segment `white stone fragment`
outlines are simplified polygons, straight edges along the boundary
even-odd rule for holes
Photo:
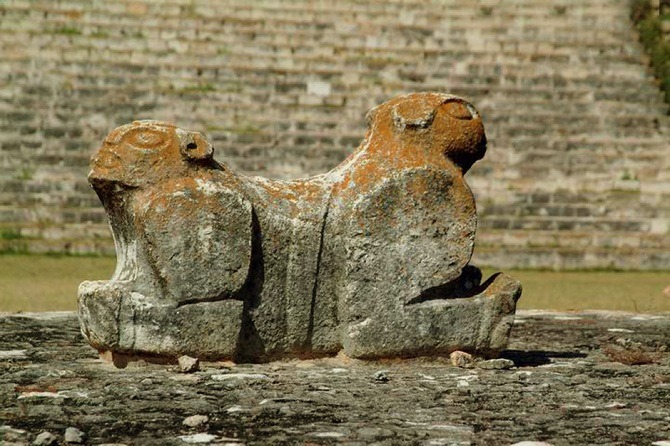
[[[68,427],[65,432],[64,439],[66,443],[82,444],[85,440],[85,433],[78,429],[74,427]]]
[[[186,443],[194,444],[197,443],[210,443],[214,441],[217,437],[214,435],[206,433],[198,433],[194,434],[176,437]]]
[[[242,379],[261,380],[265,380],[269,379],[267,375],[261,374],[234,373],[230,373],[226,374],[220,374],[212,375],[212,379],[219,381],[222,381],[234,379]]]
[[[3,350],[5,351],[0,351],[0,360],[15,359],[23,359],[27,357],[26,350]]]
[[[625,408],[627,405],[624,403],[623,403],[615,401],[602,406],[605,408],[610,409],[618,409]]]
[[[50,432],[46,431],[38,434],[31,444],[33,446],[49,446],[56,445],[58,441],[58,437]]]
[[[193,415],[184,419],[182,423],[183,425],[194,428],[201,426],[209,422],[209,417],[205,415]]]
[[[616,333],[634,333],[634,330],[627,329],[621,328],[610,328],[606,331]]]
[[[471,431],[473,428],[469,426],[458,425],[444,424],[434,424],[427,427],[430,429],[438,430],[455,431]]]
[[[183,355],[178,358],[179,371],[183,373],[192,373],[198,371],[200,363],[198,358],[191,357],[186,355]]]
[[[310,435],[321,438],[340,438],[346,436],[342,433],[338,432],[317,432]]]
[[[60,391],[56,392],[42,391],[32,391],[28,392],[24,392],[19,395],[16,399],[37,398],[87,398],[88,394],[86,392],[72,391]]]

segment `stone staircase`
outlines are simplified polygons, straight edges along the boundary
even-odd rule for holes
[[[666,106],[645,62],[645,58],[628,18],[627,0],[472,0],[343,1],[139,0],[1,0],[0,5],[0,248],[31,251],[114,252],[102,208],[85,181],[88,159],[110,129],[135,119],[160,118],[203,133],[214,143],[218,159],[245,173],[284,178],[304,176],[330,170],[357,146],[365,131],[363,116],[368,109],[400,93],[422,90],[447,91],[466,97],[479,107],[487,127],[489,154],[467,175],[479,203],[480,223],[475,259],[479,264],[504,267],[663,269],[670,267],[670,136]]]

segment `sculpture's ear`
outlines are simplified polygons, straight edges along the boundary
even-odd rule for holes
[[[399,103],[394,106],[392,110],[392,115],[394,126],[397,131],[402,131],[408,128],[419,129],[429,127],[433,121],[436,111],[436,105],[433,101],[417,100],[408,100]]]
[[[366,121],[367,127],[370,128],[372,127],[373,123],[376,119],[378,113],[379,107],[380,106],[378,106],[369,110],[365,117]]]
[[[442,104],[440,108],[452,117],[461,120],[471,120],[479,117],[479,114],[473,105],[459,98],[450,98]]]
[[[194,132],[178,131],[180,143],[180,153],[184,159],[196,161],[209,160],[213,158],[213,147],[200,133]]]

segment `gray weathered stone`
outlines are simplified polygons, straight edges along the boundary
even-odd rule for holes
[[[38,434],[31,444],[34,446],[50,446],[54,445],[58,443],[58,438],[50,432],[46,431]]]
[[[508,359],[502,358],[499,358],[478,362],[477,365],[478,368],[486,369],[503,370],[513,368],[515,365],[513,361]]]
[[[209,422],[209,417],[205,415],[193,415],[188,417],[183,420],[182,424],[189,427],[196,428],[201,426]]]
[[[302,180],[278,181],[240,175],[214,160],[212,146],[199,134],[157,121],[140,121],[114,129],[92,160],[89,180],[103,203],[116,239],[117,269],[109,281],[83,282],[78,292],[82,332],[97,350],[110,353],[119,367],[137,356],[158,360],[173,360],[180,356],[259,361],[281,356],[326,355],[342,351],[351,357],[366,358],[447,354],[455,350],[494,356],[506,347],[521,287],[518,282],[500,273],[481,283],[481,271],[468,264],[473,251],[477,221],[474,198],[462,175],[486,152],[486,139],[480,115],[470,103],[451,95],[420,92],[394,99],[368,112],[369,129],[359,148],[342,164],[326,174]]]
[[[63,313],[58,317],[36,314],[0,315],[0,350],[27,348],[27,359],[0,360],[0,444],[28,444],[45,429],[61,434],[74,423],[87,434],[86,444],[99,445],[107,443],[155,446],[184,444],[177,437],[206,432],[217,437],[211,444],[238,442],[250,446],[306,444],[372,444],[441,444],[506,445],[533,440],[558,445],[609,444],[648,445],[670,439],[670,382],[670,353],[665,348],[670,341],[670,316],[596,312],[579,312],[580,319],[557,318],[557,313],[522,312],[524,323],[515,326],[509,348],[500,356],[514,361],[519,370],[512,371],[456,368],[444,357],[373,361],[352,360],[343,356],[253,364],[237,364],[202,361],[202,371],[186,375],[176,372],[175,367],[154,364],[117,370],[103,364],[80,335],[76,314]],[[629,328],[631,341],[642,344],[656,362],[641,365],[613,364],[604,349],[620,335],[608,332],[611,327]],[[214,381],[210,375],[231,373],[262,374],[270,379]],[[209,416],[207,428],[192,429],[181,422],[193,413]],[[42,391],[57,390],[70,398],[19,397],[27,391]],[[386,439],[372,440],[368,428],[391,430],[395,435]],[[391,379],[385,384],[374,384],[373,375],[383,368]],[[314,435],[339,432],[339,441]]]
[[[74,427],[69,427],[65,430],[64,439],[65,443],[81,444],[84,443],[86,437],[85,433],[78,429]]]

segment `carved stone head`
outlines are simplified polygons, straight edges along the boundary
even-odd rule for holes
[[[392,133],[394,137],[402,141],[401,147],[423,148],[428,151],[424,155],[428,160],[433,156],[446,156],[465,173],[475,162],[483,157],[486,151],[486,139],[483,124],[479,113],[473,105],[459,97],[447,94],[435,93],[416,93],[396,98],[372,109],[367,116],[368,125],[378,131]],[[403,154],[404,157],[412,154]]]
[[[212,162],[213,148],[200,133],[184,131],[171,124],[158,121],[137,121],[120,127],[110,133],[104,141],[103,145],[92,159],[89,180],[95,189],[116,186],[123,188],[136,188],[148,184],[154,184],[162,179],[183,176],[188,169],[198,165]]]

